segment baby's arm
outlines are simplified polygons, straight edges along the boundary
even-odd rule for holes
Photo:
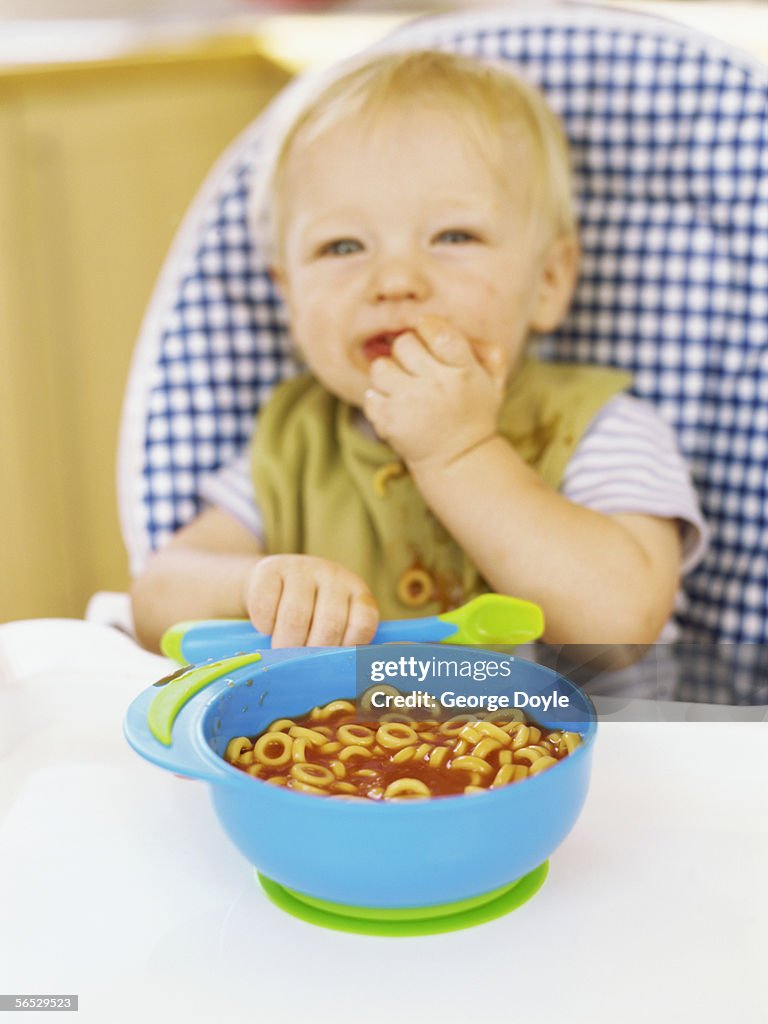
[[[675,522],[646,515],[607,516],[572,503],[543,482],[496,430],[506,370],[498,353],[484,352],[482,364],[464,337],[442,319],[430,317],[395,342],[392,359],[377,359],[371,374],[373,388],[366,397],[366,412],[377,430],[402,456],[426,502],[495,590],[531,599],[542,605],[547,626],[545,638],[549,643],[646,644],[654,641],[670,615],[679,580],[681,551]]]
[[[175,534],[164,548],[153,554],[132,587],[131,596],[136,633],[142,645],[157,651],[163,632],[174,623],[190,619],[249,617],[258,630],[273,635],[273,647],[369,643],[378,623],[378,608],[365,583],[351,571],[328,560],[300,555],[266,555],[256,538],[232,516],[219,508],[210,508]]]
[[[410,467],[416,483],[433,511],[470,556],[486,580],[496,591],[520,595],[541,605],[545,613],[547,642],[555,644],[646,644],[654,642],[671,614],[679,580],[681,552],[676,523],[646,515],[605,515],[572,503],[542,482],[502,437],[493,437],[448,465],[424,463]]]

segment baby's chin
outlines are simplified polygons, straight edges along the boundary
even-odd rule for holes
[[[344,403],[356,409],[362,409],[365,399],[365,393],[370,385],[367,376],[360,374],[360,381],[335,381],[316,373],[315,375],[325,389]]]

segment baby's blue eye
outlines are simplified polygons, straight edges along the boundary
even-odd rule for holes
[[[358,240],[350,238],[344,238],[332,241],[322,246],[320,251],[320,255],[346,256],[363,250],[362,244]]]
[[[477,241],[477,237],[469,231],[458,229],[448,229],[439,233],[436,237],[437,243],[460,244]]]

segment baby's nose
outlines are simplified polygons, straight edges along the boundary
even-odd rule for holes
[[[416,260],[404,257],[392,257],[378,261],[372,272],[370,286],[370,297],[374,302],[411,301],[423,301],[429,293],[429,282],[427,276]]]

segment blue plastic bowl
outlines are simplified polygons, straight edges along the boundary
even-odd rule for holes
[[[483,650],[455,647],[457,658],[513,661],[513,688],[544,697],[556,691],[571,698],[569,711],[531,714],[542,727],[580,731],[584,740],[573,754],[535,777],[485,793],[406,802],[376,803],[314,796],[269,785],[238,770],[221,759],[228,741],[234,736],[259,734],[275,718],[298,716],[335,698],[355,697],[355,650],[343,649],[262,652],[262,661],[232,670],[232,659],[205,666],[214,679],[184,704],[173,723],[170,745],[159,741],[147,725],[147,710],[160,690],[151,686],[132,703],[125,721],[126,738],[139,754],[170,771],[208,781],[216,813],[231,842],[268,878],[302,894],[334,903],[373,908],[425,907],[474,898],[515,881],[543,863],[569,834],[583,806],[589,783],[596,717],[592,702],[573,683],[549,669],[521,659]],[[409,653],[419,655],[420,646],[409,646]]]

